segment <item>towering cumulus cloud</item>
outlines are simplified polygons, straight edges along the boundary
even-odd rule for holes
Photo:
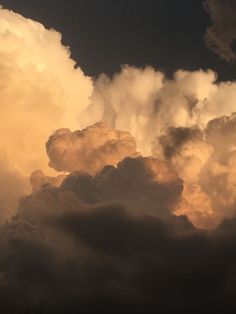
[[[0,147],[1,164],[0,181],[4,181],[3,187],[10,191],[11,201],[9,201],[9,194],[0,192],[0,207],[9,211],[17,204],[13,201],[28,190],[27,178],[30,172],[39,169],[47,171],[47,158],[45,152],[44,145],[49,135],[58,128],[63,127],[78,128],[77,117],[79,112],[88,106],[92,87],[91,79],[85,76],[80,68],[75,68],[75,63],[70,58],[69,49],[61,45],[61,35],[53,30],[48,30],[41,24],[25,18],[8,10],[0,9],[0,97],[1,101],[0,110],[0,132],[1,136]],[[13,177],[16,183],[12,184]],[[6,215],[2,214],[0,220]]]
[[[105,75],[101,75],[95,83],[91,105],[79,116],[80,124],[86,126],[99,120],[104,120],[115,128],[130,132],[136,139],[139,151],[146,155],[151,155],[151,144],[155,137],[170,127],[189,127],[197,125],[203,130],[209,120],[224,114],[229,115],[235,110],[236,88],[236,83],[216,83],[217,74],[212,71],[200,71],[191,72],[180,70],[175,73],[173,79],[167,79],[164,74],[149,67],[142,69],[135,68],[130,66],[124,66],[121,71],[112,78],[110,78]]]
[[[0,9],[0,256],[0,296],[2,313],[79,313],[83,314],[100,313],[199,313],[235,313],[236,283],[236,144],[236,82],[216,82],[217,74],[210,70],[190,72],[179,69],[170,80],[162,73],[150,67],[140,69],[126,65],[113,77],[102,75],[94,81],[84,75],[70,58],[68,49],[62,46],[60,34],[53,30],[47,30],[40,24],[4,9]],[[208,0],[209,7],[218,2]],[[234,37],[228,36],[227,43]]]
[[[91,103],[86,110],[79,115],[79,120],[86,125],[100,120],[104,120],[113,127],[130,132],[136,138],[138,151],[147,156],[152,155],[165,162],[173,168],[184,182],[184,188],[181,202],[175,207],[175,214],[185,214],[197,227],[212,227],[217,225],[223,217],[231,216],[232,212],[228,207],[218,211],[216,207],[214,195],[208,192],[211,186],[207,187],[204,178],[209,167],[218,156],[214,143],[220,135],[212,132],[211,139],[208,135],[208,122],[223,115],[230,116],[235,109],[236,93],[236,83],[232,82],[216,83],[217,74],[212,71],[200,71],[191,72],[180,70],[175,73],[173,79],[167,79],[164,74],[149,67],[141,69],[129,66],[124,66],[121,71],[112,78],[102,74],[95,83]],[[230,182],[230,189],[234,189],[234,183],[233,178]],[[218,195],[222,198],[226,185]],[[216,178],[211,171],[211,177],[214,182]],[[224,152],[229,153],[230,148]]]
[[[233,0],[206,0],[206,8],[210,15],[213,23],[214,24],[207,29],[206,40],[209,47],[214,51],[223,59],[229,62],[235,61],[236,57],[236,50],[235,46],[236,40],[236,2]]]

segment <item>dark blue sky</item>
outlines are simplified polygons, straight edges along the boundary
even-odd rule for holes
[[[151,65],[171,75],[177,69],[181,68],[189,70],[195,70],[201,68],[206,69],[210,68],[218,72],[220,80],[235,79],[236,67],[226,63],[206,47],[204,40],[205,28],[211,24],[210,18],[203,8],[203,0],[120,0],[116,1],[108,0],[59,0],[55,1],[37,0],[0,0],[2,5],[26,16],[39,21],[48,27],[52,27],[63,33],[63,42],[71,47],[72,55],[87,74],[95,76],[102,72],[111,74],[118,70],[121,64],[129,64],[139,66]]]

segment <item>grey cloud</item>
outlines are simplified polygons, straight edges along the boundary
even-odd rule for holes
[[[165,134],[161,135],[153,144],[153,154],[156,155],[161,155],[166,159],[170,159],[175,156],[175,155],[180,153],[181,148],[187,143],[185,142],[189,142],[193,140],[202,141],[203,139],[203,134],[201,130],[197,127],[193,127],[189,128],[185,127],[177,127],[179,128],[170,127]],[[160,152],[157,150],[161,150]]]
[[[235,45],[236,35],[236,4],[234,0],[206,0],[206,7],[211,17],[213,25],[207,28],[206,41],[209,47],[219,55],[223,59],[229,62],[235,61],[236,57]]]
[[[112,166],[107,166],[99,173],[94,177],[78,173],[71,174],[62,184],[62,189],[69,190],[73,190],[82,201],[93,204],[113,201],[121,203],[134,210],[136,214],[140,213],[145,214],[151,213],[158,216],[168,216],[173,209],[175,205],[180,199],[183,186],[182,180],[177,176],[176,172],[165,163],[150,157],[139,157],[135,158],[126,158],[118,164],[116,168]]]
[[[54,203],[55,208],[47,222],[43,224],[35,220],[33,224],[30,216],[32,211],[37,211],[37,199],[44,198],[47,203],[49,193],[54,194],[53,199],[57,200],[62,192],[60,188],[48,188],[47,194],[45,188],[32,196],[36,201],[30,204],[31,213],[20,215],[1,231],[1,250],[0,269],[1,274],[0,293],[3,309],[39,309],[43,306],[43,313],[87,313],[96,312],[129,313],[133,311],[140,313],[190,313],[199,313],[203,307],[205,311],[233,313],[235,306],[235,279],[234,272],[236,260],[235,219],[228,220],[212,232],[196,230],[185,217],[170,216],[164,219],[146,215],[137,216],[121,204],[104,204],[89,206],[85,209],[74,208],[71,202],[64,203],[64,210],[57,214],[58,202]]]

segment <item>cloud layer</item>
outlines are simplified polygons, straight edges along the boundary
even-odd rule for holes
[[[122,203],[107,202],[108,197],[102,197],[102,187],[95,194],[93,182],[108,177],[105,170],[96,177],[85,177],[78,173],[70,176],[60,188],[46,187],[21,201],[18,214],[10,223],[1,229],[0,290],[3,310],[43,309],[44,313],[72,313],[80,311],[82,313],[100,312],[129,313],[134,310],[140,313],[152,312],[171,313],[175,312],[188,313],[190,307],[192,313],[199,313],[203,307],[205,311],[233,313],[230,309],[235,309],[235,277],[234,273],[236,258],[235,253],[235,218],[225,222],[213,231],[197,231],[184,216],[177,217],[167,213],[164,217],[161,212],[154,214],[139,212],[138,207],[143,195],[132,192],[137,185],[136,181],[131,182],[122,181],[132,202],[123,197]],[[146,180],[151,181],[153,174],[146,169]],[[117,181],[116,174],[110,177],[110,185]],[[128,159],[124,163],[136,163],[136,159]],[[124,195],[118,189],[115,195]],[[138,163],[146,161],[138,157]],[[172,183],[167,181],[166,186],[171,187]],[[117,168],[121,172],[122,165]]]

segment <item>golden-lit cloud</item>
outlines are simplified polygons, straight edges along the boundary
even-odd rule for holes
[[[95,174],[101,170],[107,165],[112,165],[116,166],[118,162],[129,156],[137,156],[135,139],[128,132],[114,130],[109,127],[103,122],[98,123],[88,127],[84,130],[72,132],[68,129],[61,129],[56,131],[49,139],[46,144],[47,153],[49,158],[49,166],[56,169],[58,171],[64,171],[68,172],[79,171],[86,172],[90,174]]]
[[[2,174],[0,180],[4,180],[4,188],[11,190],[15,195],[12,199],[19,198],[21,192],[29,191],[28,178],[31,172],[39,169],[48,172],[47,159],[45,152],[45,144],[49,135],[60,127],[78,128],[77,117],[80,111],[87,107],[89,103],[89,98],[93,88],[91,79],[83,74],[80,68],[75,67],[75,62],[71,60],[69,50],[61,44],[61,35],[54,30],[46,30],[42,24],[23,17],[20,15],[1,8],[0,13],[0,97],[1,101],[0,108],[0,129],[1,139],[0,144],[1,168],[6,169],[3,179]],[[20,182],[19,185],[26,188],[14,189],[10,183],[13,174]],[[9,198],[8,193],[1,193],[0,202],[0,208],[6,208],[5,204]],[[12,207],[11,200],[8,205]]]
[[[127,65],[121,69],[121,72],[110,78],[105,75],[101,75],[95,83],[92,98],[92,103],[84,112],[79,115],[80,123],[85,127],[102,119],[114,128],[130,132],[136,138],[138,149],[143,155],[151,155],[151,142],[164,131],[170,127],[191,127],[196,125],[201,129],[205,128],[209,120],[224,114],[229,115],[234,111],[234,107],[236,96],[236,83],[232,82],[227,82],[217,83],[217,74],[212,71],[200,71],[191,72],[180,70],[175,73],[173,79],[168,79],[164,74],[149,67],[142,69],[135,68]]]

